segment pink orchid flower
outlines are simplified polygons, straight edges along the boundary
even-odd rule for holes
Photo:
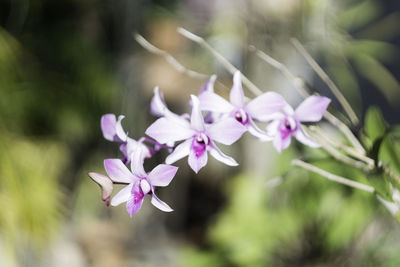
[[[234,159],[223,154],[215,144],[214,141],[227,145],[230,145],[238,140],[247,129],[233,118],[227,118],[211,125],[206,125],[199,107],[200,103],[197,97],[193,95],[191,96],[192,104],[192,110],[190,122],[182,117],[173,117],[167,116],[160,118],[156,121],[146,130],[146,134],[162,144],[184,140],[186,140],[178,145],[175,149],[166,159],[166,164],[171,164],[188,155],[188,162],[191,168],[197,173],[200,169],[206,165],[208,158],[207,151],[216,159],[230,166],[234,166],[238,165]]]
[[[268,92],[261,95],[250,101],[249,103],[245,104],[243,90],[241,80],[241,74],[238,70],[234,75],[232,88],[230,92],[230,102],[229,102],[220,96],[215,94],[213,90],[206,90],[200,93],[199,97],[201,110],[210,111],[223,114],[236,120],[246,127],[251,134],[263,140],[271,140],[271,138],[264,132],[258,128],[254,121],[267,121],[272,113],[279,111],[284,107],[286,103],[282,96],[274,92]]]
[[[331,100],[327,97],[315,96],[310,96],[301,103],[295,110],[287,103],[285,107],[281,113],[274,114],[274,119],[267,127],[267,133],[273,137],[274,135],[273,144],[277,151],[280,152],[285,149],[290,145],[292,136],[294,136],[297,140],[306,145],[312,147],[319,147],[319,144],[314,141],[304,130],[301,125],[302,122],[316,122],[321,120]]]
[[[156,167],[150,172],[146,173],[143,167],[143,150],[139,148],[135,150],[132,156],[131,167],[131,171],[126,167],[120,159],[106,159],[104,162],[105,169],[110,179],[115,183],[127,184],[124,188],[117,193],[111,200],[111,205],[116,206],[122,203],[126,202],[126,208],[131,217],[140,210],[145,196],[150,195],[152,204],[159,209],[166,212],[170,212],[173,211],[168,205],[157,197],[154,191],[156,186],[164,187],[168,185],[176,174],[178,167],[162,164],[161,164]]]

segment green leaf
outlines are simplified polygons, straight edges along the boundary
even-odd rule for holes
[[[355,65],[362,76],[363,76],[373,84],[383,93],[385,97],[391,105],[395,106],[400,95],[399,92],[400,85],[397,79],[383,64],[373,57],[360,51],[359,53],[354,53],[350,56],[353,58]]]
[[[366,39],[362,40],[352,40],[346,47],[348,53],[357,54],[365,54],[377,60],[384,62],[392,62],[393,58],[397,57],[399,52],[398,47],[388,42],[373,40],[369,40]]]
[[[380,14],[382,9],[382,5],[376,1],[369,0],[363,1],[352,6],[349,6],[338,14],[337,15],[337,22],[338,26],[347,30],[348,31],[352,30],[357,29],[366,25],[370,22]]]
[[[368,174],[367,177],[370,183],[375,189],[378,194],[384,199],[389,201],[393,201],[392,196],[389,179],[384,173],[383,171],[378,170],[378,171]]]
[[[371,106],[367,111],[365,117],[365,130],[367,135],[370,139],[373,145],[379,138],[380,138],[384,136],[386,130],[386,126],[387,124],[384,120],[384,119],[380,110],[377,106]]]
[[[396,133],[390,133],[384,137],[379,150],[378,159],[385,167],[389,169],[391,173],[392,173],[398,177],[400,177],[400,141]],[[400,184],[393,179],[391,179],[396,187],[400,189]]]

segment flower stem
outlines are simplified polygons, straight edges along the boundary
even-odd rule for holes
[[[179,27],[177,30],[179,34],[180,34],[186,38],[198,44],[210,52],[232,75],[239,70],[234,66],[225,58],[205,41],[204,39],[199,36],[198,36],[183,28]],[[262,94],[263,92],[247,78],[247,77],[242,74],[242,81],[245,86],[255,95],[257,96]]]
[[[341,150],[351,156],[365,162],[371,169],[375,167],[375,161],[356,150],[351,147],[345,145],[341,143],[339,143],[333,140],[318,126],[314,126],[312,125],[307,128],[314,132],[320,136],[331,145],[336,148]]]
[[[400,177],[399,177],[388,168],[385,166],[380,162],[380,164],[379,164],[382,169],[386,175],[390,177],[393,180],[399,185],[400,185]]]
[[[304,82],[299,78],[294,76],[284,64],[278,61],[262,51],[257,49],[255,46],[251,45],[250,47],[249,45],[249,51],[254,52],[260,58],[273,67],[279,70],[292,84],[302,96],[302,97],[306,98],[310,95],[305,88],[303,88],[301,84]]]
[[[313,165],[297,159],[293,159],[295,160],[292,160],[292,165],[294,165],[310,171],[320,175],[328,179],[329,180],[339,183],[361,190],[371,193],[375,193],[375,189],[373,187],[357,182],[354,181],[331,173],[321,169]]]
[[[327,142],[319,135],[314,132],[307,131],[321,146],[324,150],[334,158],[337,160],[342,162],[346,164],[362,170],[365,172],[368,172],[374,168],[374,166],[366,165],[364,162],[360,161],[354,159],[349,157],[342,153],[333,146]],[[305,128],[308,129],[310,128]]]
[[[346,99],[343,95],[338,88],[329,77],[318,64],[311,56],[300,42],[296,39],[292,37],[291,42],[314,70],[317,74],[327,85],[338,100],[347,114],[351,121],[353,125],[358,125],[359,121],[354,111]]]
[[[201,80],[205,80],[209,78],[209,75],[208,75],[191,70],[185,67],[177,60],[171,55],[165,51],[156,47],[146,40],[144,37],[137,33],[135,33],[134,36],[135,40],[145,49],[151,53],[155,54],[156,55],[164,57],[167,62],[179,72],[184,74],[192,78],[201,79]]]

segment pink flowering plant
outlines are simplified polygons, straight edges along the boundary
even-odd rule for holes
[[[291,73],[285,72],[293,85],[305,98],[295,109],[277,92],[262,92],[207,44],[205,48],[211,51],[233,73],[233,85],[227,99],[215,93],[214,86],[216,75],[209,77],[197,95],[188,96],[188,106],[191,105],[191,113],[177,114],[168,108],[162,92],[156,87],[150,105],[150,112],[158,118],[143,132],[148,136],[136,140],[129,136],[122,126],[123,115],[106,114],[102,116],[100,125],[105,140],[118,143],[122,158],[104,160],[105,174],[90,172],[89,176],[101,186],[103,199],[107,205],[116,206],[126,202],[126,211],[132,216],[139,211],[146,196],[149,195],[152,204],[163,212],[171,212],[172,208],[156,196],[155,188],[168,186],[177,173],[178,168],[171,165],[187,156],[188,166],[196,173],[205,168],[209,160],[208,155],[222,164],[234,167],[240,163],[220,150],[219,144],[231,146],[247,133],[254,137],[254,142],[271,142],[278,154],[289,147],[293,138],[301,144],[314,149],[323,149],[335,160],[362,170],[367,177],[379,177],[371,180],[369,185],[330,173],[300,159],[293,159],[292,164],[318,174],[339,183],[375,194],[380,202],[394,215],[399,215],[399,184],[397,162],[385,152],[399,133],[388,128],[382,118],[383,129],[377,131],[368,121],[365,126],[365,134],[361,136],[356,135],[350,130],[352,126],[358,126],[358,120],[341,94],[333,89],[334,94],[342,105],[352,125],[347,125],[327,110],[331,102],[329,98],[317,95],[310,95],[301,85]],[[348,143],[341,143],[331,139],[318,124],[322,119],[336,127],[337,131],[348,139]],[[143,163],[161,150],[165,150],[168,154],[164,164],[159,165],[149,172],[144,171]],[[204,45],[204,40],[183,29],[178,29],[180,33],[189,39]],[[256,95],[253,99],[245,98],[243,85]],[[123,184],[123,188],[111,198],[115,184]],[[137,40],[146,48],[147,43],[143,43],[143,37],[136,36]]]

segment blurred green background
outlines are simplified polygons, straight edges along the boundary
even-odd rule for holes
[[[290,38],[295,37],[301,41],[337,84],[362,120],[367,109],[373,104],[380,108],[386,121],[394,124],[400,122],[400,6],[398,0],[248,0],[189,0],[185,1],[105,0],[2,0],[0,6],[0,266],[308,266],[400,266],[400,226],[372,195],[350,189],[290,166],[290,159],[298,157],[312,159],[314,164],[334,173],[355,179],[364,179],[358,171],[331,160],[324,152],[305,148],[297,144],[280,155],[267,143],[260,143],[247,135],[237,144],[222,149],[239,161],[240,167],[230,168],[212,160],[197,176],[189,169],[185,159],[178,162],[179,172],[169,187],[160,191],[160,197],[174,208],[174,213],[165,214],[153,208],[147,200],[140,213],[130,218],[123,206],[108,209],[101,200],[99,187],[86,176],[89,171],[104,173],[103,159],[120,156],[117,146],[103,139],[100,129],[100,116],[105,113],[125,114],[124,125],[134,139],[139,138],[154,119],[148,111],[154,85],[159,85],[170,108],[178,112],[188,111],[189,94],[198,92],[203,81],[184,76],[159,57],[150,54],[134,41],[133,34],[138,31],[154,44],[172,54],[189,68],[209,75],[217,73],[219,81],[215,91],[226,96],[232,77],[206,51],[176,33],[176,27],[181,26],[203,37],[262,89],[278,91],[294,106],[302,100],[283,75],[247,51],[247,45],[254,45],[278,59],[320,93],[333,98],[332,94],[291,45]],[[164,154],[149,164],[163,161]],[[332,106],[340,110],[338,103],[333,101]]]

